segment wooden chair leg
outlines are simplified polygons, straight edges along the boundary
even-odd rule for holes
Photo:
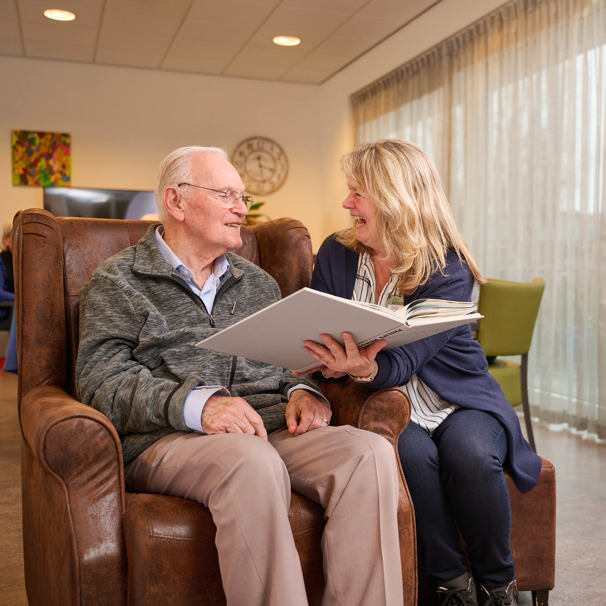
[[[542,589],[540,590],[534,590],[530,593],[532,593],[532,602],[533,606],[548,606],[549,596],[549,589]]]
[[[522,355],[521,364],[521,388],[522,402],[526,429],[527,431],[528,441],[533,449],[536,453],[536,449],[532,425],[528,394],[528,353]]]

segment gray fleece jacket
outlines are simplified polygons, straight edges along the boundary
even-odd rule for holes
[[[227,253],[230,268],[219,288],[210,314],[182,277],[165,261],[154,240],[155,227],[151,227],[138,244],[118,253],[99,266],[80,294],[80,337],[76,371],[77,389],[80,400],[104,413],[115,426],[122,440],[124,459],[127,464],[158,439],[174,431],[189,431],[183,420],[184,401],[191,390],[200,385],[220,385],[226,387],[232,396],[241,396],[258,411],[268,432],[285,426],[286,393],[293,385],[304,383],[316,387],[310,380],[294,377],[290,371],[239,357],[210,351],[196,346],[197,342],[278,300],[280,296],[279,287],[270,275],[252,263],[232,253]]]

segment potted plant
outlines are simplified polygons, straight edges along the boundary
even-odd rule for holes
[[[245,218],[244,223],[246,225],[253,225],[259,222],[261,219],[268,220],[269,218],[266,214],[259,212],[260,208],[266,203],[263,201],[257,201],[259,202],[254,202],[250,208],[248,213]]]

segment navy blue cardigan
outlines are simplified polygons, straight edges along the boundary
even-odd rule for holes
[[[380,352],[377,357],[379,372],[369,387],[379,389],[402,385],[408,382],[415,373],[442,398],[461,407],[486,411],[494,415],[506,429],[508,444],[508,463],[513,479],[520,490],[525,492],[536,484],[541,468],[541,459],[534,452],[522,434],[518,417],[504,396],[497,382],[488,372],[486,359],[480,345],[473,337],[468,324],[407,345]],[[358,262],[358,254],[337,242],[334,234],[325,240],[318,251],[311,284],[312,288],[348,299],[352,297]],[[474,278],[467,265],[459,259],[456,253],[449,252],[444,272],[435,272],[427,283],[405,298],[405,304],[420,298],[435,298],[466,301],[471,300]]]

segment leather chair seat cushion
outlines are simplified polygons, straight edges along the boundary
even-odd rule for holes
[[[128,569],[129,605],[161,604],[165,606],[198,606],[202,595],[205,603],[219,604],[225,603],[215,542],[215,527],[209,510],[198,503],[181,498],[156,494],[126,493],[125,535]],[[314,593],[308,596],[309,604],[320,604],[324,583],[321,570],[321,540],[324,523],[322,507],[293,492],[289,516],[295,542],[300,557],[307,588]],[[175,591],[167,592],[166,587],[173,587]]]

